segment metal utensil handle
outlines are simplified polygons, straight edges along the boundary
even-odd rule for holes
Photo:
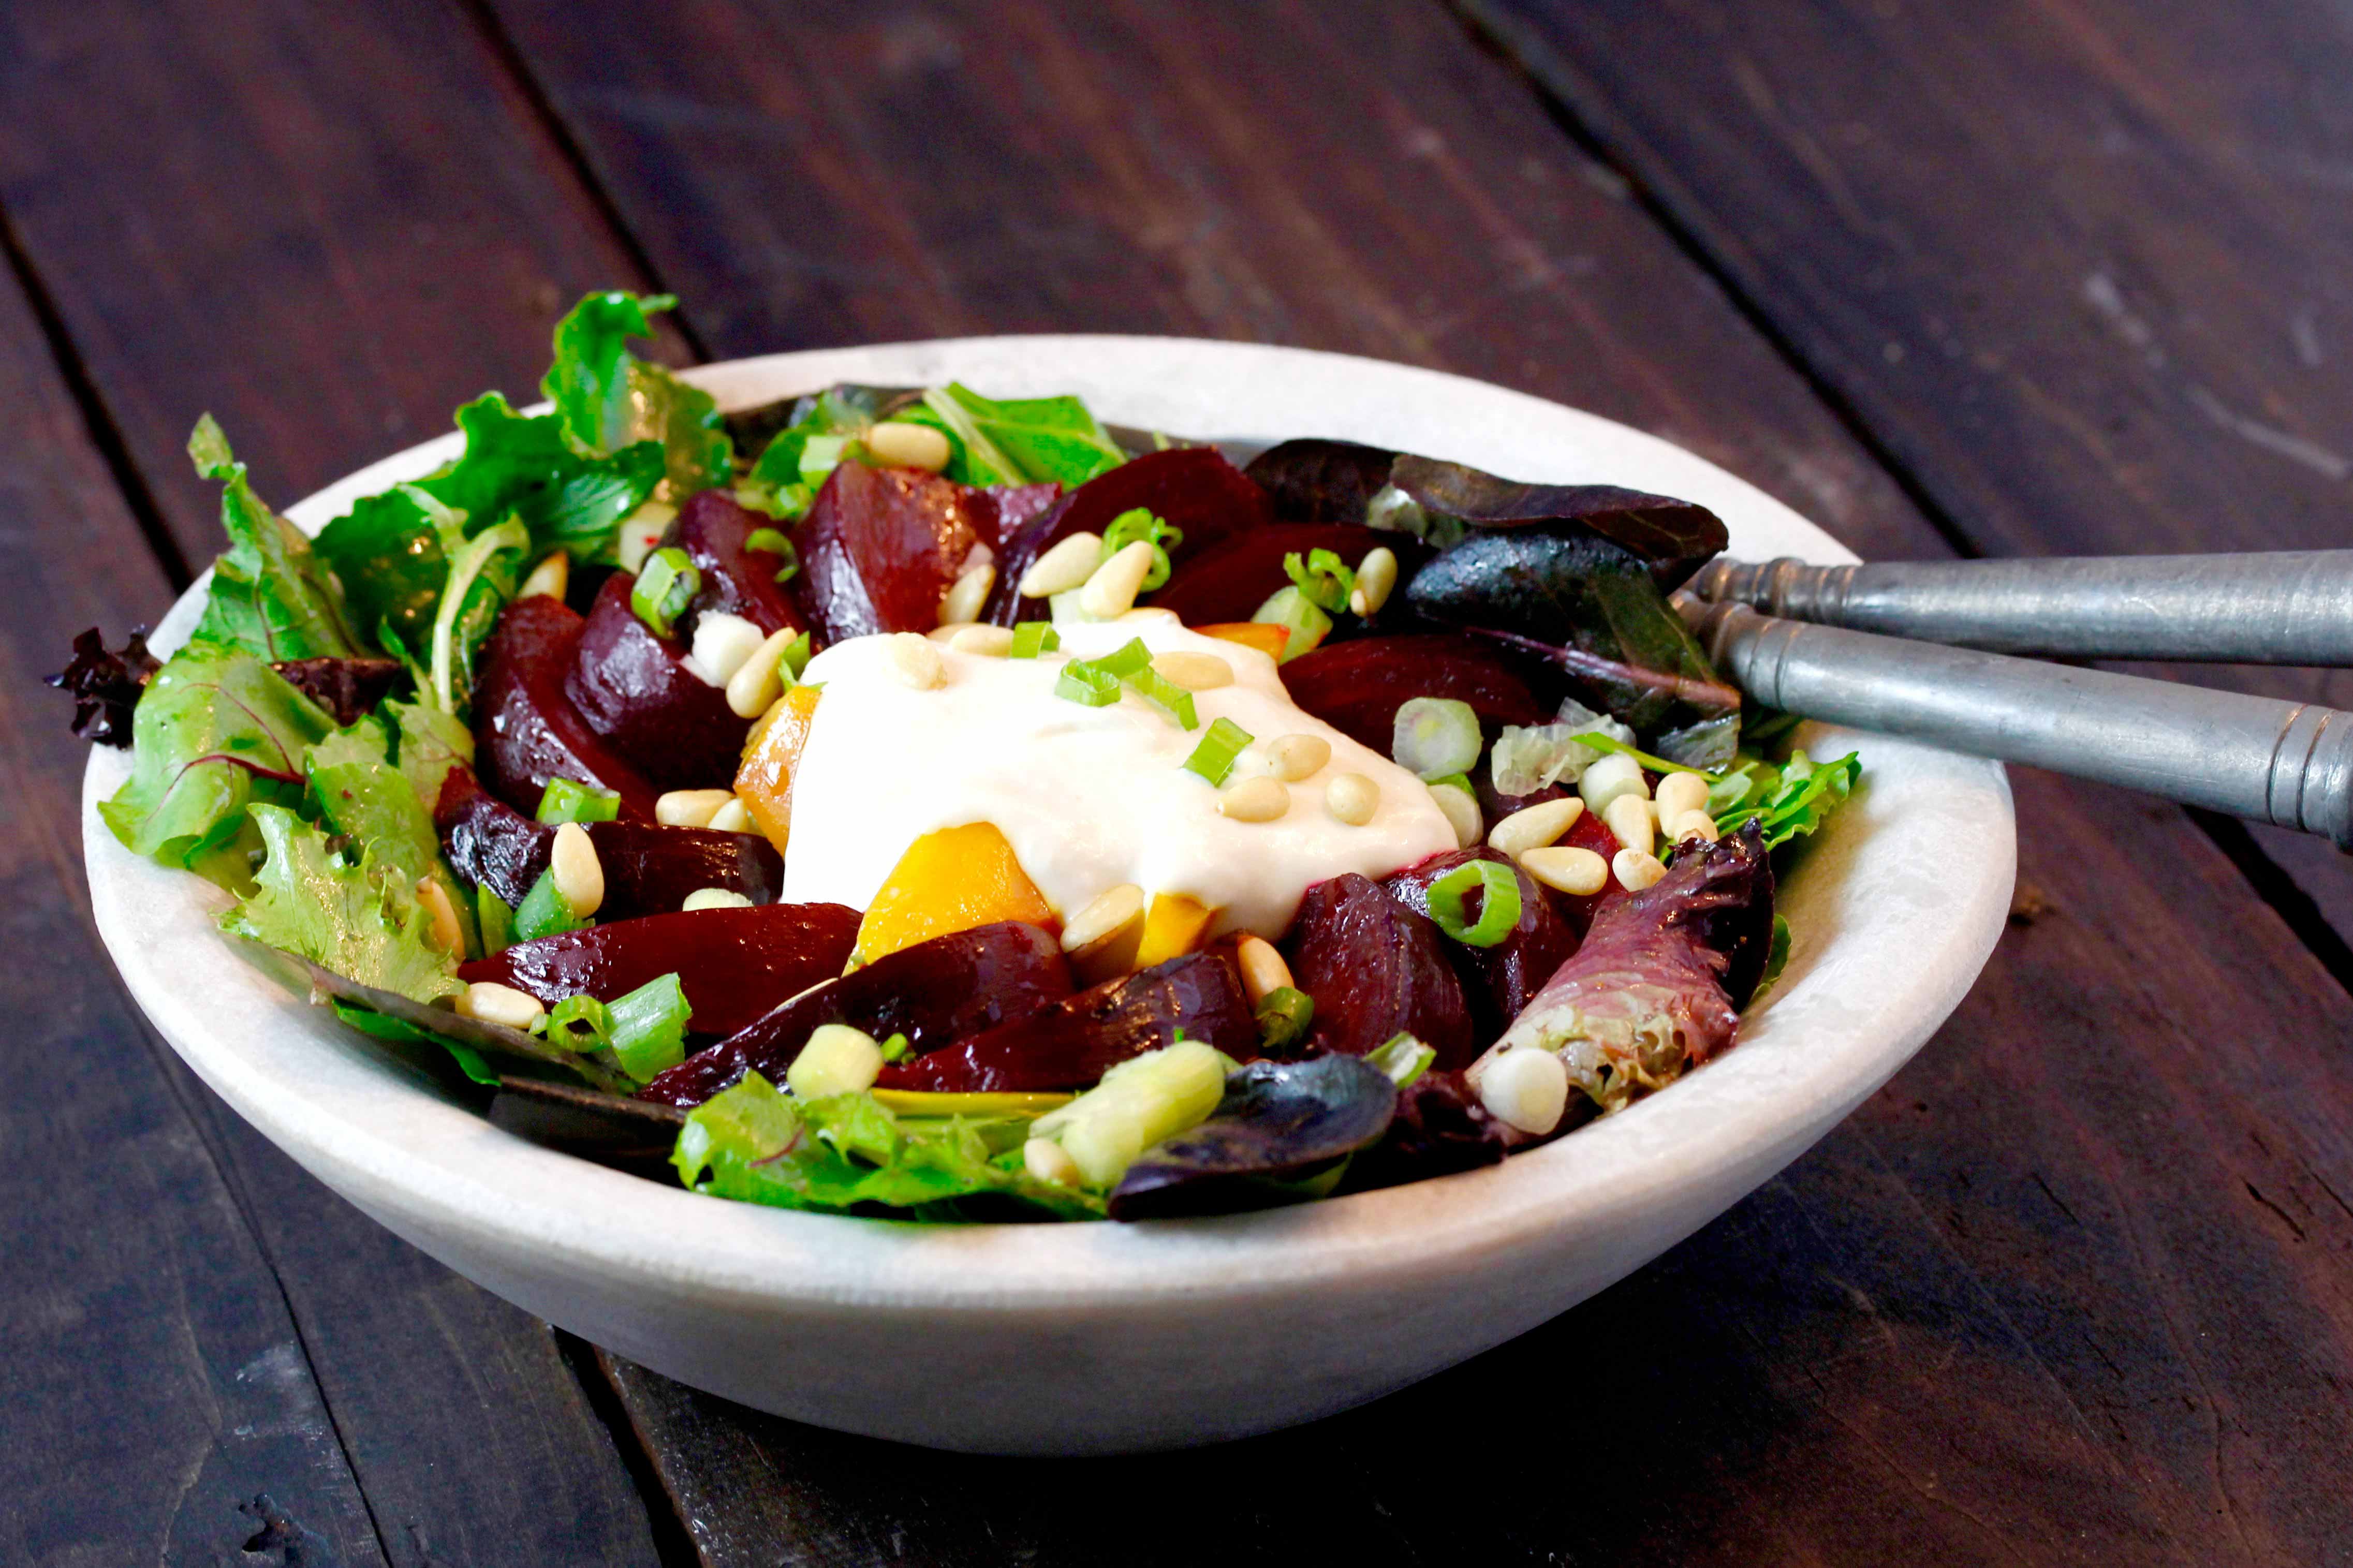
[[[1812,565],[1787,558],[1764,563],[1713,562],[1690,584],[1704,599],[1746,603],[1767,615],[1996,651],[2058,657],[2147,658],[2324,666],[2353,665],[2353,550],[2147,557],[2031,559]]]
[[[1755,700],[1768,707],[2133,788],[2195,805],[2321,834],[2353,850],[2353,715],[2336,710],[1767,617],[1738,604],[1704,605],[1678,595],[1681,607],[1719,668]]]

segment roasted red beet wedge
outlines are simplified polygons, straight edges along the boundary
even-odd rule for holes
[[[1142,972],[1099,984],[984,1033],[885,1068],[880,1087],[951,1092],[1017,1091],[1085,1089],[1119,1062],[1175,1043],[1178,1032],[1243,1059],[1257,1056],[1259,1032],[1235,969],[1221,954],[1200,952],[1180,956]]]
[[[1413,697],[1450,698],[1468,702],[1486,724],[1535,725],[1552,721],[1566,686],[1540,686],[1541,674],[1510,651],[1461,633],[1440,633],[1363,637],[1314,649],[1282,665],[1282,680],[1294,703],[1385,756],[1391,752],[1396,709]]]
[[[823,1023],[848,1023],[882,1039],[902,1032],[916,1053],[940,1047],[1039,1010],[1071,993],[1069,971],[1056,938],[1041,928],[1019,922],[997,922],[902,949],[792,999],[732,1036],[656,1077],[639,1094],[647,1100],[683,1106],[698,1105],[754,1069],[778,1084],[812,1032]]]
[[[1233,536],[1211,549],[1189,557],[1164,587],[1142,602],[1176,612],[1187,626],[1248,621],[1270,595],[1293,584],[1285,569],[1285,557],[1295,552],[1304,564],[1315,549],[1329,550],[1352,570],[1376,547],[1389,547],[1399,558],[1401,577],[1409,576],[1430,553],[1412,535],[1352,525],[1277,523]],[[1343,625],[1361,625],[1349,616]]]
[[[527,812],[535,809],[547,780],[558,776],[618,792],[624,816],[652,823],[657,789],[596,733],[574,705],[565,687],[586,624],[584,618],[550,595],[536,595],[514,600],[504,609],[487,646],[474,696],[474,728],[481,782],[492,794]]]
[[[1385,879],[1383,887],[1409,909],[1427,917],[1430,884],[1472,860],[1484,860],[1512,868],[1520,892],[1519,920],[1498,943],[1482,947],[1447,940],[1444,950],[1460,977],[1472,1011],[1475,1040],[1481,1048],[1493,1042],[1577,947],[1577,932],[1546,897],[1546,890],[1500,850],[1484,846],[1432,856]],[[1475,893],[1467,915],[1475,922],[1480,912]]]
[[[1445,1070],[1467,1065],[1478,1053],[1469,1004],[1445,949],[1448,940],[1430,919],[1411,910],[1378,885],[1354,873],[1311,887],[1282,946],[1296,986],[1314,1001],[1309,1047],[1360,1056],[1374,1050],[1400,1032],[1410,1032],[1437,1052],[1436,1066]]]
[[[599,924],[585,930],[514,944],[497,954],[460,966],[460,980],[495,983],[527,992],[551,1006],[565,996],[586,994],[607,1002],[668,973],[677,973],[691,1011],[690,1026],[698,1036],[732,1036],[798,992],[839,976],[855,944],[860,912],[836,904],[772,905],[658,914]]]
[[[774,903],[782,889],[782,858],[760,835],[659,826],[617,820],[586,825],[606,878],[606,898],[598,918],[616,920],[678,911],[688,894],[706,887],[739,892],[755,904]],[[485,884],[510,905],[518,905],[547,866],[554,830],[490,795],[463,766],[451,769],[436,806],[436,827],[452,865],[468,882]]]
[[[1058,506],[1009,539],[1006,548],[998,552],[998,576],[985,618],[1005,626],[1043,614],[1044,601],[1020,599],[1017,591],[1019,579],[1047,549],[1076,531],[1103,533],[1118,516],[1141,507],[1182,531],[1184,538],[1171,555],[1177,567],[1208,552],[1234,536],[1269,525],[1272,520],[1264,492],[1215,449],[1198,447],[1171,449],[1140,456],[1078,487]]]
[[[786,563],[783,554],[747,547],[752,532],[776,524],[744,508],[723,490],[712,489],[693,495],[681,508],[667,542],[683,549],[702,575],[702,584],[684,620],[689,626],[702,613],[721,612],[741,616],[766,632],[802,629],[804,622],[784,585],[775,580]]]
[[[594,603],[565,682],[565,693],[588,726],[659,790],[726,787],[734,776],[750,721],[733,713],[723,689],[707,684],[683,666],[688,646],[682,640],[658,638],[629,605],[636,577],[617,571],[607,580]]]
[[[794,600],[808,625],[828,643],[877,632],[930,631],[938,625],[941,602],[979,544],[1002,562],[1000,543],[1019,522],[1032,517],[1060,492],[1055,486],[974,489],[917,469],[872,468],[851,460],[835,468],[795,533],[803,568],[790,584]]]

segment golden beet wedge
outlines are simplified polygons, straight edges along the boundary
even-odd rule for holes
[[[818,700],[819,687],[798,685],[787,689],[751,731],[733,788],[757,826],[781,853],[786,852],[790,827],[792,777],[808,739]]]
[[[916,839],[902,857],[862,919],[853,961],[861,963],[937,937],[1000,921],[1018,921],[1060,930],[1053,910],[1021,868],[1007,839],[992,824],[979,823],[934,831]]]

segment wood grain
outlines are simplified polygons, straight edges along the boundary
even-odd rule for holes
[[[2040,914],[1993,963],[1969,1007],[1863,1118],[1760,1197],[1620,1289],[1469,1368],[1328,1426],[1370,1463],[1409,1450],[1423,1462],[1380,1503],[1431,1557],[1472,1540],[1498,1561],[2267,1561],[2344,1515],[2326,1478],[2342,1462],[2343,1423],[2271,1387],[2348,1387],[2340,1231],[2291,1231],[2244,1194],[2284,1180],[2249,1131],[2307,1162],[2297,1198],[2344,1189],[2348,1112],[2326,1049],[2353,1021],[2343,994],[2179,812],[2025,773],[2018,779]],[[1140,6],[934,6],[915,15],[818,6],[784,18],[709,2],[667,11],[685,47],[656,58],[610,46],[650,23],[644,8],[596,4],[560,26],[525,6],[501,12],[637,235],[717,353],[981,330],[1103,328],[1266,338],[1465,369],[1683,438],[1791,500],[1870,553],[1939,554],[1937,535],[1694,268],[1442,18],[1409,7],[1197,7],[1174,29]],[[914,1496],[850,1507],[819,1495],[772,1514],[743,1502],[793,1454],[805,1487],[823,1444],[747,1416],[740,1447],[713,1435],[724,1407],[623,1376],[624,1390],[685,1513],[733,1518],[748,1534],[711,1559],[746,1562],[788,1540],[811,1561],[859,1560],[865,1510],[914,1510]],[[1526,1484],[1558,1495],[1524,1521],[1466,1520],[1458,1498],[1494,1460],[1469,1434],[1534,1387],[1575,1414],[1576,1485],[1549,1451],[1525,1460]],[[2113,1223],[2087,1227],[2042,1196],[2078,1184],[2111,1193]],[[2078,1317],[2090,1310],[2120,1374],[2104,1383]],[[2263,1526],[2215,1545],[2211,1523],[2239,1510]],[[2246,1464],[2260,1453],[2278,1483],[2253,1493]]]
[[[1954,532],[1981,552],[2043,554],[2308,548],[2342,544],[2353,445],[2353,25],[2340,13],[2303,5],[2152,6],[2122,0],[2010,0],[1963,8],[1903,0],[1809,0],[1762,7],[1719,0],[1464,0],[1604,143],[1893,457]],[[2324,841],[2262,827],[2254,835],[2343,937],[2353,937],[2353,869]],[[2176,674],[2353,708],[2353,674],[2210,668]]]

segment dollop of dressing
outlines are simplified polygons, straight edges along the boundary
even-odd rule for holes
[[[1377,879],[1456,845],[1448,821],[1418,777],[1295,707],[1267,654],[1184,628],[1165,613],[1137,612],[1134,620],[1060,626],[1061,649],[1033,659],[1011,659],[938,648],[946,674],[941,687],[915,691],[892,674],[881,636],[849,639],[816,656],[803,679],[825,686],[793,783],[793,823],[783,899],[869,907],[908,846],[926,832],[983,821],[998,827],[1039,892],[1066,919],[1108,889],[1132,881],[1148,893],[1187,893],[1219,911],[1216,932],[1244,930],[1272,939],[1289,925],[1308,886],[1349,871]],[[1054,694],[1061,668],[1073,658],[1101,658],[1139,636],[1155,656],[1178,650],[1217,655],[1233,668],[1233,684],[1192,694],[1200,727],[1188,731],[1131,689],[1115,704],[1093,709]],[[1264,769],[1265,743],[1300,732],[1328,741],[1332,760],[1309,779],[1289,783],[1290,809],[1278,820],[1246,824],[1219,815],[1217,789],[1182,765],[1217,717],[1229,718],[1255,739],[1227,784]],[[1325,811],[1323,792],[1332,777],[1353,771],[1379,787],[1379,805],[1368,824],[1350,826]]]

